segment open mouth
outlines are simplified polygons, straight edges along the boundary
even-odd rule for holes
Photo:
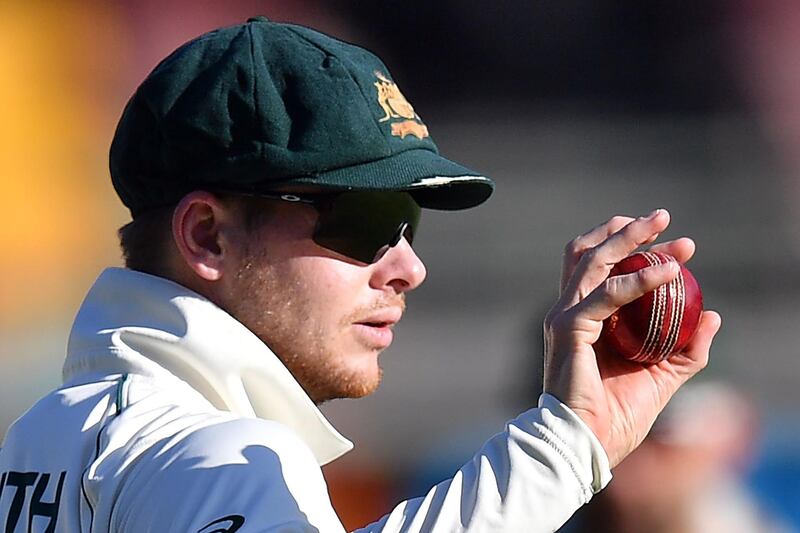
[[[392,328],[395,324],[395,322],[387,321],[364,321],[357,324],[375,328]]]
[[[388,347],[391,343],[393,339],[393,327],[398,321],[394,319],[368,319],[354,323],[354,329],[359,340],[371,349],[383,349]]]
[[[400,321],[403,312],[402,308],[392,306],[373,311],[360,319],[355,323],[362,325],[375,328],[391,328]]]

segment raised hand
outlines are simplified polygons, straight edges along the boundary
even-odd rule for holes
[[[562,272],[560,297],[545,318],[545,358],[544,389],[570,407],[593,431],[605,449],[613,468],[643,440],[658,414],[678,388],[707,364],[712,341],[721,324],[719,314],[704,310],[696,335],[684,350],[654,365],[645,366],[625,360],[600,341],[603,320],[623,305],[673,279],[679,270],[675,262],[653,266],[627,275],[608,278],[611,267],[639,247],[653,242],[669,225],[670,217],[666,210],[660,209],[645,217],[634,218],[618,216],[573,240],[566,246]],[[683,263],[693,257],[695,246],[691,239],[682,238],[652,246],[652,250],[670,254]]]

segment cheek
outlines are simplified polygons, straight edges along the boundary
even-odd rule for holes
[[[359,307],[366,296],[364,292],[368,289],[367,279],[362,267],[345,263],[331,258],[312,256],[296,258],[283,279],[292,279],[298,302],[303,306],[309,319],[328,330],[339,329],[347,323],[348,319]]]

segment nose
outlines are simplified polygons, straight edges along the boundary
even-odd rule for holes
[[[370,284],[373,288],[383,290],[389,288],[398,294],[413,290],[423,282],[426,276],[426,267],[406,239],[402,238],[396,245],[390,248],[372,265],[374,269]]]

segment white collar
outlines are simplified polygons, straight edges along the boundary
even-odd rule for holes
[[[90,373],[135,373],[155,376],[167,372],[185,381],[216,407],[246,417],[257,417],[279,422],[292,429],[308,444],[322,466],[352,449],[353,444],[335,430],[282,363],[266,345],[244,326],[210,301],[182,286],[165,279],[122,268],[109,268],[101,274],[85,298],[71,331],[63,375],[65,383]]]

